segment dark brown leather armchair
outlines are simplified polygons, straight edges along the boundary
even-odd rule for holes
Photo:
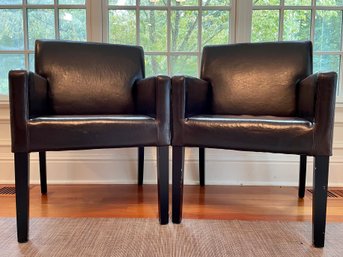
[[[316,247],[324,247],[324,235],[326,220],[326,205],[328,178],[329,157],[332,153],[332,141],[334,118],[337,74],[333,72],[312,74],[312,42],[280,42],[275,43],[242,44],[205,47],[203,51],[201,70],[201,79],[180,76],[172,78],[172,100],[173,126],[172,135],[173,157],[173,213],[172,219],[174,223],[180,223],[182,218],[182,202],[184,147],[200,147],[200,173],[203,177],[204,165],[204,148],[217,148],[237,150],[293,154],[301,155],[299,196],[304,197],[306,166],[306,156],[314,156],[313,233],[313,242]]]
[[[140,178],[138,182],[142,183],[144,150],[143,146],[157,146],[158,176],[159,214],[160,224],[168,224],[168,146],[170,142],[170,78],[161,76],[143,79],[145,75],[144,64],[144,53],[141,47],[92,43],[83,43],[56,41],[36,41],[35,64],[36,73],[24,71],[10,71],[9,76],[12,143],[12,149],[15,159],[15,170],[18,242],[24,242],[28,241],[29,199],[29,152],[40,152],[40,160],[42,193],[46,193],[46,176],[45,151],[51,151],[129,147],[139,147],[139,167]]]

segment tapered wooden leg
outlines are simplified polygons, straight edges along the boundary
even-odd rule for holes
[[[183,195],[183,182],[184,160],[184,148],[182,147],[174,146],[172,156],[173,154],[173,161],[172,168],[173,168],[172,181],[172,222],[177,224],[181,223],[182,219],[182,215]]]
[[[299,198],[304,198],[305,193],[306,181],[306,174],[307,156],[305,155],[300,155],[300,164],[299,177],[299,181],[298,194]]]
[[[313,185],[312,220],[312,225],[313,243],[315,247],[324,247],[325,235],[326,218],[327,200],[328,173],[329,169],[329,156],[315,156],[314,159]]]
[[[40,174],[41,192],[41,194],[47,194],[47,183],[46,166],[46,152],[39,152],[39,156]]]
[[[29,225],[29,153],[14,153],[15,165],[15,174],[16,196],[16,207],[17,229],[17,239],[19,243],[23,243],[28,241]]]
[[[157,147],[157,152],[158,186],[158,198],[159,216],[159,220],[161,225],[168,224],[169,218],[169,147],[167,146],[163,146],[161,147]]]
[[[205,148],[199,148],[199,174],[200,182],[200,186],[205,186]]]
[[[139,147],[138,150],[138,185],[143,185],[144,168],[144,147]]]

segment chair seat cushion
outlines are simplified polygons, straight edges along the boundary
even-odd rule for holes
[[[142,115],[55,115],[53,116],[36,117],[29,120],[28,125],[30,147],[29,151],[56,150],[67,150],[120,147],[141,146],[148,146],[157,145],[158,139],[158,125],[156,121],[153,117]]]
[[[175,131],[173,145],[194,146],[240,150],[269,152],[286,153],[307,154],[311,155],[313,144],[314,123],[305,119],[294,117],[255,116],[244,115],[240,116],[232,115],[205,115],[190,117],[184,120],[182,131]]]

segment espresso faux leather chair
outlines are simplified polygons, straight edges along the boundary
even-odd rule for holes
[[[161,224],[168,224],[168,146],[170,142],[170,79],[164,76],[152,77],[144,79],[145,74],[144,65],[144,53],[142,47],[93,43],[85,43],[54,41],[37,41],[35,52],[35,73],[24,71],[9,71],[12,144],[15,160],[15,171],[18,242],[24,242],[28,241],[29,199],[29,152],[40,152],[42,193],[46,193],[46,184],[45,151],[52,151],[128,147],[139,147],[139,160],[140,179],[142,183],[144,150],[143,146],[157,146],[157,162],[159,206],[159,218]]]
[[[249,151],[294,154],[301,156],[300,179],[300,197],[304,197],[306,166],[306,156],[314,156],[313,233],[313,242],[316,247],[324,247],[329,158],[332,154],[332,144],[337,74],[333,72],[312,74],[312,42],[279,42],[277,43],[252,43],[205,47],[203,51],[201,70],[201,79],[180,76],[172,78],[172,100],[173,126],[172,135],[173,157],[173,208],[172,219],[174,223],[180,223],[182,218],[182,202],[184,147],[199,147],[201,160],[200,171],[204,171],[204,147]]]

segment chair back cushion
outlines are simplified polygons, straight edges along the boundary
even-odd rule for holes
[[[201,78],[210,82],[212,87],[212,110],[214,114],[254,115],[294,116],[296,113],[296,100],[297,82],[305,78],[312,73],[312,46],[311,42],[277,42],[273,43],[249,43],[229,45],[213,46],[206,46],[203,51],[201,70]]]
[[[142,47],[80,42],[52,41],[36,41],[35,64],[36,73],[46,78],[49,83],[49,100],[53,114],[126,114],[133,113],[134,109],[134,103],[131,89],[135,81],[144,77],[144,53]]]

